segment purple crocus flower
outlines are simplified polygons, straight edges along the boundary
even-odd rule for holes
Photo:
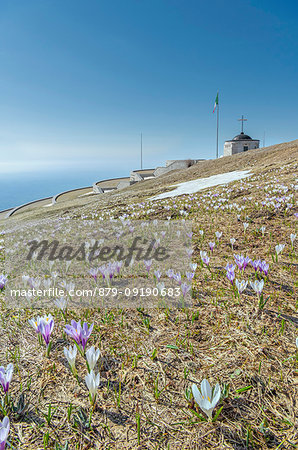
[[[82,329],[81,325],[81,321],[80,319],[77,323],[75,320],[71,320],[71,325],[66,325],[65,330],[65,331],[70,337],[74,339],[77,344],[79,345],[81,341],[81,333]]]
[[[226,269],[227,273],[226,275],[228,279],[231,283],[233,286],[233,281],[235,278],[235,266],[232,264],[227,264]]]
[[[161,273],[159,270],[155,270],[157,271],[154,271],[154,274],[155,276],[159,283],[162,274]]]
[[[46,344],[48,346],[50,341],[50,337],[54,327],[54,321],[55,320],[51,319],[47,322],[43,321],[40,322],[39,329],[42,336],[43,337]]]
[[[0,277],[0,290],[2,290],[4,288],[7,281],[7,277],[3,274],[1,274]]]
[[[244,257],[244,256],[240,254],[241,255],[235,255],[234,253],[234,258],[237,265],[240,271],[245,269],[249,263],[251,261],[249,257]]]
[[[202,258],[203,263],[205,263],[208,267],[209,265],[210,259],[208,255]]]
[[[105,279],[107,275],[107,273],[106,266],[104,265],[99,267],[98,266],[98,270],[101,274],[103,279]]]
[[[269,264],[267,263],[265,262],[267,261],[261,261],[260,265],[259,266],[260,271],[262,271],[266,277],[268,274],[269,268]]]
[[[212,253],[213,251],[215,246],[215,242],[209,242],[209,246]]]
[[[244,261],[244,256],[240,254],[241,255],[238,255],[234,254],[234,258],[237,265],[240,271],[243,269]]]
[[[97,278],[97,277],[99,269],[97,268],[92,268],[89,271],[89,273],[93,278],[96,282]]]
[[[191,257],[193,253],[193,249],[189,248],[185,250],[187,251],[186,252],[189,258],[191,258]]]
[[[148,275],[152,264],[152,260],[144,260],[144,262],[146,270],[148,273]]]
[[[194,272],[186,272],[186,276],[189,282],[190,281],[194,278]]]
[[[231,271],[227,271],[227,275],[226,275],[228,279],[231,283],[233,286],[233,281],[235,278],[235,272]]]
[[[113,263],[109,263],[107,269],[107,273],[111,281],[112,277],[113,278],[116,268],[114,264]]]
[[[3,388],[5,394],[8,392],[10,383],[12,378],[13,372],[13,364],[11,363],[7,366],[6,370],[2,365],[0,368],[0,382]],[[1,450],[1,446],[0,449]]]
[[[115,267],[117,274],[119,274],[123,263],[123,261],[116,261],[115,266]]]
[[[5,448],[7,438],[9,433],[10,427],[10,422],[8,416],[5,416],[2,422],[0,422],[0,450],[4,450]]]
[[[175,274],[174,273],[173,279],[174,277],[174,280],[178,282],[179,285],[181,285],[181,273],[179,272]]]
[[[185,296],[189,291],[191,288],[191,286],[186,283],[182,283],[184,284],[181,284],[181,291],[184,298]]]
[[[75,320],[71,320],[71,325],[66,325],[65,330],[68,335],[75,340],[75,342],[79,345],[81,345],[82,349],[85,350],[86,344],[91,334],[93,329],[94,323],[91,325],[89,329],[88,328],[88,324],[84,322],[82,327],[81,325],[81,321],[76,322]]]
[[[244,271],[247,266],[251,261],[251,260],[248,256],[244,258],[243,269]]]
[[[260,269],[261,264],[261,260],[255,260],[251,261],[251,263],[255,271],[256,273],[258,269]]]
[[[94,323],[91,324],[89,329],[88,330],[88,325],[87,323],[83,323],[83,326],[81,330],[81,342],[83,350],[85,350],[86,345],[89,338],[92,332],[94,325]]]
[[[166,273],[166,274],[168,277],[168,278],[172,279],[174,277],[174,273],[172,269],[169,269]]]

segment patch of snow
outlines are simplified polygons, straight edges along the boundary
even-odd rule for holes
[[[93,191],[89,191],[86,193],[82,194],[78,196],[78,198],[86,196],[93,194],[95,194],[95,192]]]
[[[240,180],[247,177],[251,175],[250,170],[245,170],[243,171],[235,171],[216,175],[205,178],[201,178],[171,186],[172,187],[176,187],[176,189],[172,191],[163,193],[158,195],[151,198],[151,200],[155,200],[178,196],[186,194],[192,194],[207,188],[226,184],[231,182]]]

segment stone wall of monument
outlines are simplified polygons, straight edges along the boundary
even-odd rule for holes
[[[229,141],[225,142],[224,147],[224,156],[228,156],[240,153],[242,153],[245,146],[247,146],[249,150],[259,148],[259,140],[240,140],[238,141]]]

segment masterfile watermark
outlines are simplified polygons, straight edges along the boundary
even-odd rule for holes
[[[116,245],[112,247],[100,245],[99,241],[96,241],[89,250],[85,242],[81,243],[76,247],[71,245],[67,245],[56,240],[52,241],[46,240],[39,241],[35,240],[28,242],[29,251],[26,257],[27,261],[34,259],[39,261],[46,258],[49,261],[71,261],[75,259],[78,261],[102,261],[106,262],[112,260],[124,261],[125,266],[129,266],[133,258],[137,261],[144,260],[148,260],[152,259],[160,262],[170,258],[170,254],[167,252],[167,248],[164,247],[154,239],[150,241],[137,235],[134,239],[130,247],[126,248],[120,245]]]
[[[52,307],[57,303],[65,305],[70,308],[93,307],[123,307],[187,306],[191,304],[192,256],[192,223],[184,220],[174,221],[133,221],[121,218],[102,221],[91,219],[85,220],[79,219],[59,218],[41,222],[28,224],[24,227],[6,231],[5,236],[5,273],[9,276],[5,292],[6,303],[8,307],[24,307],[28,306],[37,308]]]

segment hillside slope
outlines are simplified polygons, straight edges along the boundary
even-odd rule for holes
[[[75,223],[88,224],[96,230],[115,224],[121,232],[134,233],[133,221],[162,219],[171,225],[177,220],[181,223],[192,221],[191,250],[186,252],[188,270],[178,275],[174,260],[170,262],[176,277],[165,271],[165,263],[158,263],[147,270],[144,261],[133,262],[133,268],[145,286],[149,279],[157,286],[157,278],[167,286],[171,276],[176,286],[192,287],[191,308],[176,308],[157,306],[150,308],[121,307],[106,309],[99,306],[73,310],[70,295],[66,289],[67,308],[60,310],[54,306],[38,312],[33,306],[22,309],[6,309],[5,286],[0,294],[0,365],[14,364],[15,368],[9,391],[13,404],[6,405],[1,392],[4,408],[11,421],[10,443],[12,448],[85,449],[203,449],[289,449],[298,447],[298,349],[295,344],[298,333],[297,281],[298,277],[297,243],[298,217],[297,193],[298,141],[293,142],[216,160],[202,162],[190,168],[137,184],[120,192],[114,192],[88,199],[81,199],[32,213],[20,214],[5,222],[7,228],[21,233],[18,246],[24,241],[25,226],[33,220],[50,220],[52,238],[62,222],[67,224],[70,236]],[[101,354],[95,370],[100,376],[96,405],[90,406],[85,378],[87,374],[86,358],[78,352],[76,361],[77,379],[71,374],[63,349],[74,342],[64,328],[73,319],[95,324],[86,346],[100,349]],[[174,184],[236,170],[251,170],[251,176],[242,180],[183,196],[151,201],[152,196],[171,189]],[[219,383],[221,393],[210,420],[195,400],[192,391],[193,383],[199,387],[203,379],[208,379],[212,387]],[[36,332],[28,322],[30,318],[45,314],[53,314],[55,324],[51,337],[52,346],[49,358],[45,357],[45,343],[40,343]],[[68,270],[54,262],[47,269],[44,279],[64,288]],[[93,272],[86,271],[86,277],[93,286],[104,281],[100,271],[95,272],[100,263],[92,263]],[[5,270],[5,255],[2,247],[0,272]],[[15,405],[24,393],[24,409]],[[55,413],[49,420],[49,404]],[[0,422],[5,413],[0,408]],[[161,242],[164,236],[155,231]],[[118,281],[112,277],[111,287]],[[33,277],[29,283],[39,283]],[[119,278],[124,276],[121,268]]]
[[[77,199],[54,205],[49,208],[44,208],[27,212],[21,212],[9,219],[16,221],[33,218],[39,218],[62,214],[66,211],[71,211],[75,214],[75,209],[87,211],[90,206],[91,210],[97,207],[104,208],[127,202],[142,200],[161,193],[171,188],[173,184],[232,171],[250,169],[257,174],[260,171],[273,169],[298,160],[298,139],[292,142],[280,144],[262,149],[252,150],[248,152],[218,159],[202,161],[195,165],[187,169],[178,170],[167,174],[155,179],[150,179],[136,184],[120,191],[115,191],[102,195]]]

